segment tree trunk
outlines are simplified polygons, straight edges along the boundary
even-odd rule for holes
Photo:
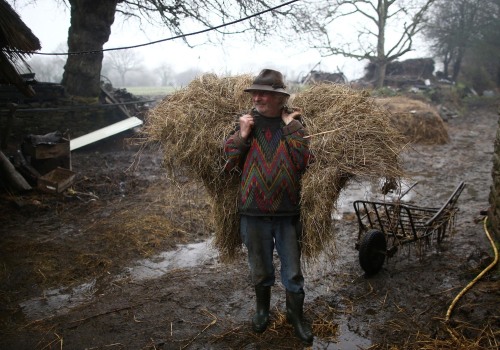
[[[451,60],[452,55],[449,53],[445,53],[443,60],[443,74],[445,79],[448,79],[449,77],[449,67]]]
[[[111,33],[111,26],[114,21],[114,16],[118,0],[69,0],[71,7],[71,24],[68,35],[68,48],[69,52],[85,52],[90,51],[94,53],[69,55],[64,70],[62,82],[68,93],[75,96],[90,97],[98,97],[100,90],[100,74],[102,66],[103,54],[102,50],[104,45],[108,40]]]
[[[125,78],[126,72],[124,71],[120,71],[122,72],[119,72],[121,80],[121,86],[123,89],[126,85],[125,84],[126,81]]]
[[[497,88],[500,88],[500,64],[497,64],[497,69],[496,80],[496,84]]]
[[[464,50],[461,48],[459,48],[457,56],[453,64],[452,70],[452,81],[456,82],[460,72],[461,68],[462,61],[464,54]]]
[[[492,158],[493,162],[492,173],[493,184],[490,188],[489,201],[490,207],[488,211],[488,219],[490,222],[490,228],[492,229],[492,233],[496,236],[497,240],[500,239],[500,122],[497,128],[496,139],[494,143],[494,153]],[[500,113],[500,109],[498,112]]]
[[[383,60],[378,60],[380,61],[376,61],[375,66],[375,83],[374,81],[375,88],[380,88],[384,86],[384,82],[386,74],[387,61]]]
[[[386,21],[388,14],[388,7],[387,0],[378,0],[377,10],[378,14],[378,20],[377,24],[378,28],[377,39],[377,58],[375,61],[375,88],[379,88],[383,87],[385,77],[387,62],[385,52],[385,31]]]

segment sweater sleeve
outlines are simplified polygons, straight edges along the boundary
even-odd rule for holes
[[[303,172],[307,167],[313,160],[313,156],[309,148],[309,139],[305,136],[307,136],[307,131],[300,121],[296,120],[292,120],[288,125],[283,126],[283,135],[285,139],[289,152],[298,171]]]
[[[224,142],[224,153],[226,158],[226,162],[224,168],[225,172],[230,172],[235,169],[241,170],[245,157],[248,151],[250,146],[249,142],[244,140],[241,136],[239,128]]]

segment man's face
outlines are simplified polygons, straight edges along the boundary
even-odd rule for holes
[[[272,117],[281,116],[281,109],[284,103],[284,95],[279,93],[268,91],[252,91],[252,101],[255,107],[259,113],[267,117]]]

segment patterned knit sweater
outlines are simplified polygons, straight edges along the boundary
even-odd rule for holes
[[[280,117],[270,118],[261,115],[255,110],[251,110],[255,120],[252,133],[246,142],[241,138],[239,128],[225,141],[224,149],[227,159],[225,170],[229,172],[234,171],[241,171],[239,207],[240,214],[256,216],[286,216],[299,214],[300,188],[300,179],[310,160],[309,141],[305,136],[306,132],[304,127],[297,119],[286,125]]]

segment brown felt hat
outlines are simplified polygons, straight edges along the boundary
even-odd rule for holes
[[[270,91],[280,93],[289,96],[291,95],[285,91],[286,87],[284,83],[283,75],[279,71],[268,69],[263,69],[259,74],[253,81],[252,85],[248,88],[244,90],[245,92],[258,91]]]

